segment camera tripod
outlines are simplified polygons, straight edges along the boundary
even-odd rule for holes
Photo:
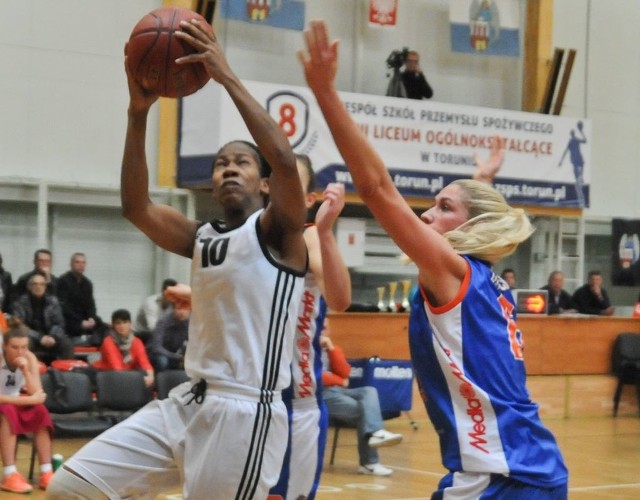
[[[389,82],[386,93],[386,96],[398,97],[407,98],[406,90],[403,83],[401,73],[398,67],[393,69],[393,74]]]

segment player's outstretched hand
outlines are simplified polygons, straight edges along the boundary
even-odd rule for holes
[[[315,92],[322,89],[322,87],[332,86],[337,72],[338,50],[339,42],[336,40],[330,41],[327,27],[324,21],[320,20],[312,20],[309,27],[304,33],[306,48],[306,53],[304,50],[298,51],[298,57],[303,67],[306,80],[310,88]]]
[[[323,201],[316,214],[315,221],[318,231],[326,230],[330,230],[344,207],[345,203],[345,189],[343,184],[339,183],[329,183],[325,189],[323,195]]]
[[[127,62],[127,49],[128,43],[124,45],[125,63],[125,72],[126,72],[130,98],[130,103],[129,108],[130,112],[135,112],[139,111],[146,112],[158,98],[158,95],[143,88],[134,78],[129,69]]]
[[[474,153],[474,158],[476,165],[476,170],[473,175],[473,179],[491,184],[502,166],[504,162],[505,151],[504,148],[504,139],[497,135],[492,137],[490,156],[486,161],[481,161],[477,153]]]
[[[191,289],[188,285],[184,284],[178,284],[176,285],[167,287],[164,292],[164,296],[169,302],[173,303],[176,308],[186,308],[190,307],[191,303],[191,298],[192,294]]]

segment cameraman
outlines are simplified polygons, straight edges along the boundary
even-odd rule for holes
[[[433,91],[420,68],[419,63],[419,55],[416,51],[410,50],[407,54],[404,65],[405,69],[402,73],[402,81],[405,88],[407,98],[420,100],[424,98],[429,100],[433,95]]]

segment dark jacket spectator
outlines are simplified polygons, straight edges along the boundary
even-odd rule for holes
[[[548,291],[548,314],[553,315],[553,314],[570,313],[576,312],[571,295],[567,291],[563,289],[564,283],[564,274],[560,271],[554,271],[549,275],[548,284],[540,289]]]
[[[67,333],[76,345],[91,345],[100,346],[105,327],[102,321],[97,315],[92,283],[84,274],[86,266],[86,256],[82,253],[77,252],[72,255],[70,264],[71,269],[59,277],[57,281],[58,298],[62,306]]]
[[[46,249],[37,249],[34,254],[34,269],[20,276],[14,285],[11,296],[11,301],[15,300],[22,295],[27,292],[27,285],[30,279],[35,273],[40,272],[45,277],[47,286],[45,291],[50,295],[57,296],[57,278],[51,273],[52,265],[52,255],[50,251]]]
[[[22,321],[29,328],[30,344],[30,350],[46,363],[54,359],[73,359],[73,346],[65,331],[64,319],[61,306],[57,298],[46,293],[46,277],[41,273],[35,272],[29,280],[27,286],[27,292],[16,299],[12,305],[12,314]]]
[[[433,95],[433,91],[419,65],[419,54],[415,51],[408,51],[405,63],[405,69],[402,73],[402,80],[406,93],[407,98],[420,100],[423,99],[430,99]]]
[[[609,316],[613,315],[615,309],[611,304],[607,292],[602,286],[602,274],[598,271],[590,271],[587,283],[576,290],[572,298],[575,307],[579,313],[594,315],[602,315]]]
[[[190,307],[181,307],[176,306],[163,314],[156,324],[147,348],[151,362],[157,372],[167,369],[179,369],[183,367],[183,360],[188,338],[188,334]]]

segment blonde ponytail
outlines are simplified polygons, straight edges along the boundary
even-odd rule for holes
[[[444,235],[458,253],[475,257],[493,263],[513,253],[522,242],[529,238],[534,229],[523,209],[510,207],[502,195],[491,186],[485,183],[466,179],[452,182],[461,187],[466,197],[465,201],[469,212],[469,220],[453,230],[448,232]]]

